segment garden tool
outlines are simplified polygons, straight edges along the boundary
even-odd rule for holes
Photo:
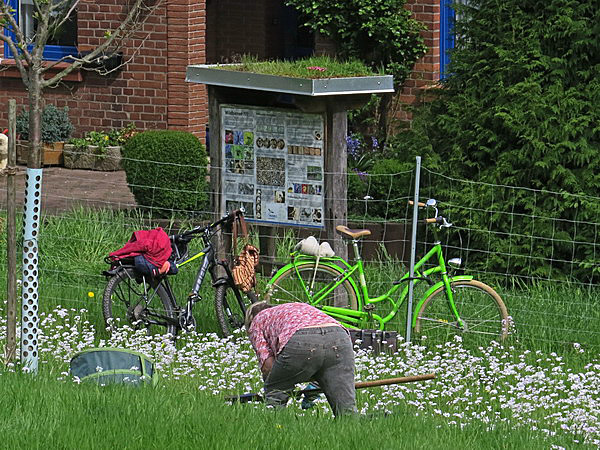
[[[396,384],[430,380],[435,378],[435,374],[431,373],[432,374],[426,374],[403,377],[360,382],[355,383],[355,389],[359,389],[373,387]],[[257,402],[265,401],[262,395],[257,393],[247,393],[237,396],[227,396],[226,400],[232,403],[239,401],[240,403]],[[322,392],[322,389],[309,388],[295,391],[292,393],[292,397],[297,398],[306,393],[312,393]]]

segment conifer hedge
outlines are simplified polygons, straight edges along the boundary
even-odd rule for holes
[[[469,235],[469,246],[482,252],[472,252],[472,263],[484,265],[487,271],[517,274],[530,278],[560,277],[590,281],[596,280],[600,264],[600,249],[596,248],[600,210],[600,32],[600,9],[597,1],[571,0],[469,0],[468,5],[460,7],[456,26],[457,42],[446,78],[433,101],[424,103],[415,113],[412,131],[396,136],[390,147],[400,149],[393,158],[411,163],[415,154],[422,154],[424,166],[453,177],[491,184],[458,190],[448,182],[435,185],[435,196],[450,203],[473,207],[468,212],[454,211],[455,221],[482,232]],[[504,189],[498,185],[527,187],[537,191]],[[504,235],[486,233],[491,229],[506,231]]]

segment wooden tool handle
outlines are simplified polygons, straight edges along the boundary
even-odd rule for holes
[[[413,382],[423,381],[433,379],[435,378],[435,374],[432,373],[428,374],[403,377],[378,380],[362,382],[358,382],[354,385],[356,389],[388,385],[404,383]]]

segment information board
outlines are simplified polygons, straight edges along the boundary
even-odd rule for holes
[[[310,114],[280,109],[269,109],[238,105],[220,105],[221,124],[222,176],[222,207],[226,212],[244,206],[246,217],[250,222],[295,225],[323,228],[324,194],[323,186],[324,178],[324,119],[322,114]]]

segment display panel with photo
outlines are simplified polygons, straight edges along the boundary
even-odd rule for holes
[[[221,149],[223,161],[222,170],[222,208],[229,211],[236,206],[244,206],[247,218],[259,223],[287,224],[323,228],[321,213],[324,208],[324,199],[321,192],[324,178],[324,116],[320,114],[311,114],[288,110],[237,105],[221,105]]]

